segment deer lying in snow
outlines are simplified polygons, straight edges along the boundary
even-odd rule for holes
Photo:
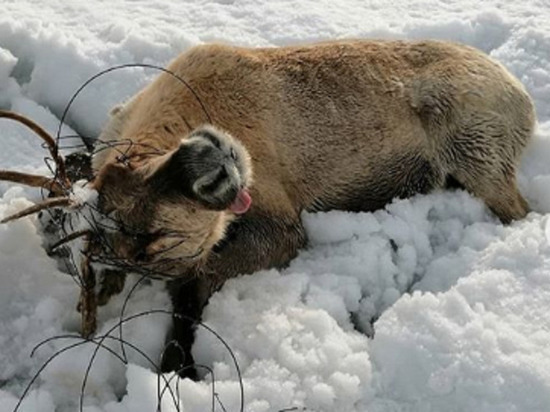
[[[97,153],[93,159],[94,178],[90,185],[98,192],[97,209],[116,224],[115,230],[104,231],[98,243],[96,233],[89,233],[87,256],[109,256],[171,279],[177,321],[172,335],[184,353],[174,350],[167,355],[166,369],[178,369],[192,362],[189,353],[193,337],[193,319],[198,319],[208,298],[228,277],[287,264],[307,242],[300,216],[301,212],[326,210],[371,211],[382,207],[396,197],[405,197],[452,185],[462,187],[478,197],[505,223],[524,217],[529,210],[516,185],[516,170],[521,153],[531,137],[535,121],[533,103],[522,85],[500,64],[471,47],[439,41],[344,41],[304,46],[250,49],[216,45],[197,46],[175,59],[164,73],[125,104],[115,108],[99,140],[106,142],[130,142],[123,155],[117,146]],[[65,176],[63,162],[53,141],[48,143],[59,168],[55,179],[4,172],[1,178],[50,189],[55,196],[46,200],[44,207],[68,206],[71,184]],[[46,140],[45,132],[28,120],[8,115],[31,126]],[[90,273],[89,260],[84,265]]]

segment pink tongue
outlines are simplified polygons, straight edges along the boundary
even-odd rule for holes
[[[247,189],[241,189],[238,193],[236,198],[234,202],[229,206],[229,210],[238,215],[247,212],[251,205],[252,201],[251,197]]]

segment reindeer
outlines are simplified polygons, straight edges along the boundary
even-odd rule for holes
[[[304,46],[250,49],[218,45],[197,46],[173,60],[167,71],[123,105],[116,107],[99,140],[128,145],[123,152],[116,146],[97,153],[93,159],[93,188],[99,194],[95,208],[114,226],[75,234],[68,241],[81,234],[87,241],[82,262],[84,322],[83,333],[90,336],[95,326],[92,320],[96,302],[90,286],[95,283],[91,260],[125,265],[126,269],[182,280],[173,292],[176,311],[190,318],[198,318],[208,298],[228,278],[265,268],[285,266],[307,242],[300,216],[301,212],[330,210],[371,211],[382,207],[393,199],[459,185],[481,199],[504,223],[523,218],[530,209],[516,186],[516,169],[522,152],[531,137],[536,119],[533,104],[523,86],[501,65],[472,47],[437,41],[343,41]],[[54,197],[4,220],[8,221],[49,207],[81,208],[72,196],[63,161],[52,138],[29,119],[5,111],[2,115],[22,122],[44,138],[58,167],[54,179],[3,171],[0,178],[50,190]],[[189,353],[192,341],[192,322],[175,327],[175,337]]]

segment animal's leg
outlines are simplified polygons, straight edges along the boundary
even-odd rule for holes
[[[452,140],[450,153],[453,159],[454,166],[451,175],[469,191],[476,196],[482,199],[504,224],[525,217],[529,210],[528,204],[517,189],[516,172],[519,154],[528,138],[524,135],[518,135],[518,131],[512,132],[504,122],[500,122],[497,117],[484,117],[480,116],[465,125]]]
[[[201,319],[202,310],[208,300],[210,287],[208,283],[205,279],[195,278],[189,279],[179,279],[171,282],[168,286],[172,297],[173,307],[173,324],[168,341],[162,356],[161,363],[161,370],[163,373],[175,371],[181,376],[196,380],[198,377],[191,351],[194,340],[194,334],[198,323]]]
[[[296,255],[299,249],[305,245],[306,239],[303,227],[299,219],[282,216],[271,216],[255,211],[251,211],[232,224],[224,241],[218,246],[196,278],[176,280],[171,286],[175,314],[171,339],[163,358],[162,371],[178,371],[183,377],[197,378],[191,353],[197,321],[201,318],[202,310],[211,294],[222,286],[225,280],[236,275],[251,273],[259,269],[284,266]]]
[[[491,210],[505,225],[512,221],[524,218],[529,211],[528,204],[519,191],[514,176],[506,178],[494,179],[489,178],[485,179],[482,177],[478,179],[473,179],[469,176],[455,176],[464,186],[469,191],[476,196],[482,199]]]

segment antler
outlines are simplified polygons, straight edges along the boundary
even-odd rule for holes
[[[88,339],[95,333],[97,326],[97,295],[95,290],[96,284],[96,278],[95,273],[91,265],[90,255],[93,248],[91,244],[94,240],[91,236],[87,236],[84,240],[88,243],[83,252],[83,255],[80,267],[82,283],[79,302],[79,306],[81,314],[81,334],[83,338]]]
[[[24,125],[33,131],[45,142],[57,168],[55,178],[4,170],[0,170],[0,180],[8,181],[25,184],[32,187],[40,187],[48,189],[54,196],[1,220],[0,223],[4,223],[53,207],[75,206],[77,202],[66,195],[71,183],[67,176],[65,163],[54,138],[39,125],[25,116],[9,111],[0,110],[0,118],[6,118],[14,120]],[[97,322],[97,295],[95,291],[95,274],[91,264],[90,256],[93,248],[94,236],[88,229],[70,234],[53,245],[51,250],[80,237],[84,237],[86,246],[82,252],[83,256],[80,266],[82,285],[79,308],[81,312],[82,322],[81,335],[88,340],[96,330]]]
[[[67,196],[67,189],[71,187],[71,183],[67,176],[65,163],[54,138],[40,126],[29,118],[13,112],[0,110],[0,118],[8,118],[16,121],[24,125],[33,131],[44,140],[57,167],[56,174],[54,178],[4,170],[0,170],[0,180],[22,183],[32,187],[40,187],[48,189],[55,196],[3,219],[0,223],[4,223],[53,207],[73,206],[78,203]],[[80,268],[82,284],[79,308],[81,312],[82,322],[81,335],[88,340],[95,332],[97,325],[97,295],[95,291],[96,280],[90,257],[95,239],[91,231],[85,230],[70,234],[53,245],[52,250],[64,244],[80,237],[84,237],[85,245]]]
[[[33,187],[39,187],[44,188],[50,190],[53,194],[58,195],[63,194],[64,190],[63,188],[56,180],[42,176],[11,171],[4,170],[0,170],[0,180],[8,181],[16,183],[21,183]]]
[[[59,195],[64,193],[63,187],[70,187],[71,183],[67,177],[65,164],[63,158],[60,154],[54,138],[39,125],[27,117],[11,111],[0,110],[0,118],[6,118],[14,120],[24,125],[36,133],[39,137],[43,139],[47,145],[49,151],[57,167],[57,180],[51,179],[46,177],[29,174],[0,170],[0,180],[5,180],[25,184],[32,187],[44,187],[51,190],[54,194]]]
[[[65,245],[65,244],[82,237],[84,236],[91,235],[91,231],[87,229],[83,230],[82,230],[74,232],[68,235],[51,245],[49,251],[52,252],[54,251],[61,246]]]
[[[54,207],[69,206],[73,203],[72,199],[68,197],[57,197],[55,198],[50,198],[43,201],[14,214],[7,217],[0,221],[1,224],[14,220],[21,218],[48,208]]]

